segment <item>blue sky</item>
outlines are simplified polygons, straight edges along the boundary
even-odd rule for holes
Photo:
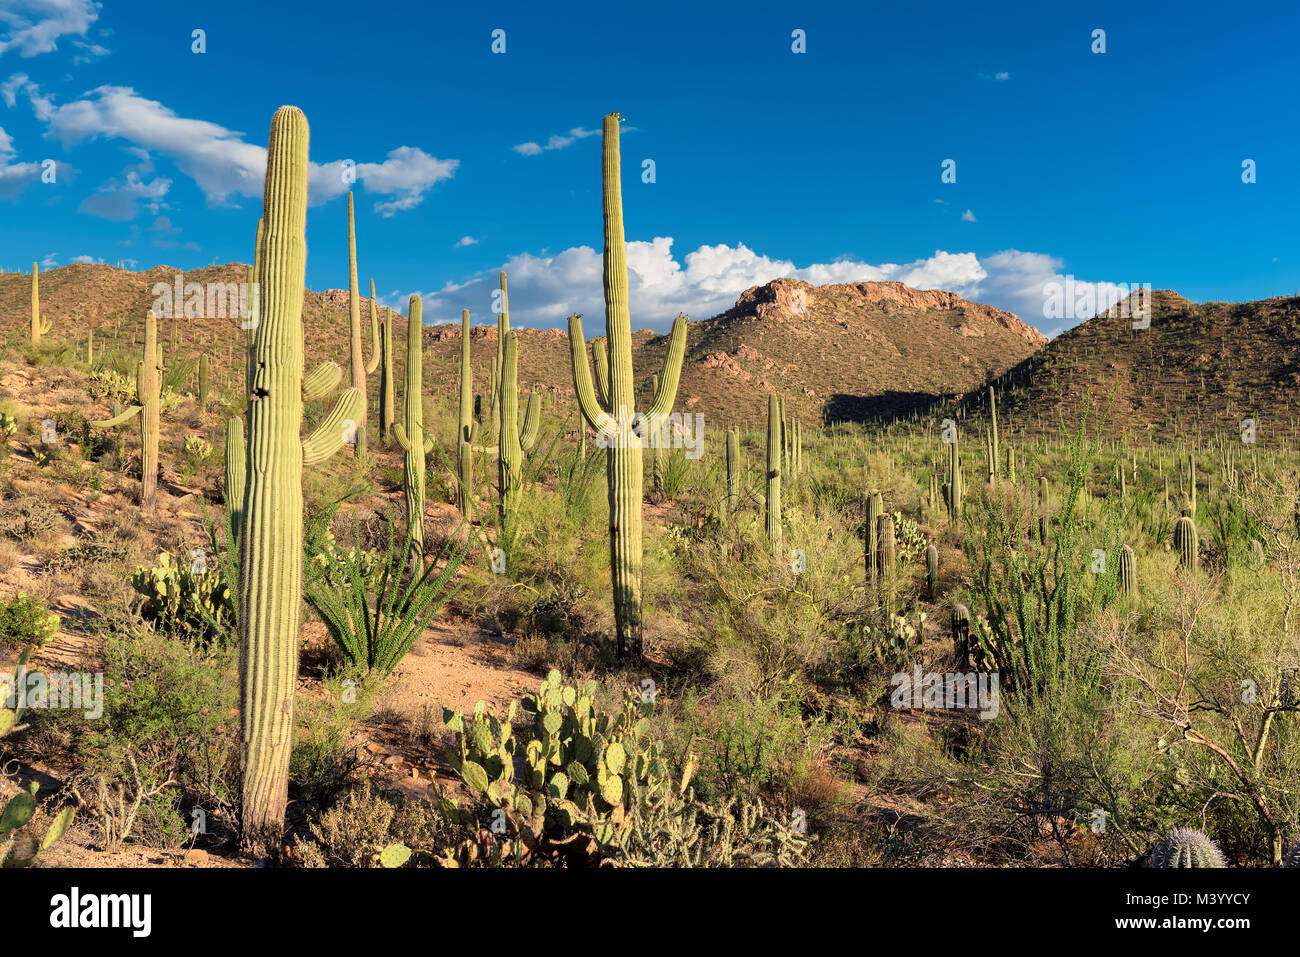
[[[1261,298],[1300,290],[1300,257],[1293,242],[1300,211],[1296,5],[910,3],[895,6],[750,0],[728,11],[678,0],[610,9],[595,3],[468,4],[315,2],[294,13],[262,1],[0,0],[0,263],[10,269],[88,259],[188,268],[251,257],[268,120],[279,105],[292,102],[307,111],[317,172],[308,224],[308,285],[346,287],[346,204],[339,163],[355,162],[360,271],[391,305],[423,292],[426,321],[454,320],[463,306],[487,322],[497,269],[510,271],[512,319],[532,327],[560,326],[572,310],[601,325],[600,119],[612,109],[622,111],[625,215],[633,286],[633,326],[664,330],[679,310],[701,319],[727,308],[746,287],[787,274],[813,282],[897,279],[919,288],[943,288],[1014,311],[1050,335],[1074,322],[1043,318],[1044,286],[1069,274],[1088,283],[1150,283],[1196,300]],[[943,160],[956,161],[956,183],[941,183]],[[192,53],[194,29],[205,30],[206,53]],[[655,161],[655,183],[640,181],[644,159]],[[793,53],[793,30],[806,32],[806,53]],[[491,52],[495,29],[505,30],[505,54]],[[1256,183],[1241,182],[1245,159],[1255,161]],[[1105,30],[1106,53],[1092,53],[1095,29]],[[54,160],[55,183],[41,182],[45,161]]]

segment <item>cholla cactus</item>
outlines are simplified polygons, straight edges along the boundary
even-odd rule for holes
[[[1149,866],[1155,868],[1221,868],[1227,866],[1219,849],[1209,837],[1197,829],[1179,828],[1174,830],[1157,844],[1152,854]]]

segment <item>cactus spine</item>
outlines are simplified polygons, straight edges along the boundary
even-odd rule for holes
[[[498,459],[500,491],[501,523],[508,537],[513,533],[513,516],[518,507],[523,492],[523,458],[536,442],[540,420],[540,396],[535,392],[529,396],[522,428],[518,420],[518,398],[517,377],[518,355],[518,333],[513,332],[508,334],[503,355],[503,365],[501,379],[501,422]]]
[[[366,369],[362,351],[362,337],[359,300],[359,286],[357,266],[353,194],[349,190],[347,203],[348,225],[349,286],[350,350],[350,364],[351,384],[362,396],[362,414],[357,423],[354,446],[354,454],[358,460],[364,461],[366,454],[366,425],[365,421]]]
[[[412,540],[413,561],[423,562],[424,538],[425,456],[432,447],[432,440],[425,437],[423,424],[422,373],[422,299],[417,293],[410,297],[408,311],[408,333],[404,403],[404,425],[394,425],[394,434],[404,453],[404,490],[407,509],[408,530]]]
[[[766,530],[767,536],[774,546],[779,546],[782,538],[781,507],[780,503],[781,483],[781,426],[779,400],[774,393],[769,396],[766,470]]]
[[[246,853],[276,853],[282,841],[294,723],[293,708],[302,591],[303,465],[325,460],[345,443],[345,422],[358,420],[363,410],[361,393],[349,389],[312,437],[302,440],[303,337],[302,308],[305,273],[309,129],[305,115],[296,107],[278,109],[270,126],[264,193],[264,227],[260,260],[262,305],[253,343],[253,378],[246,416],[248,431],[244,504],[240,533],[241,723],[241,843]]]
[[[609,497],[611,572],[619,653],[641,652],[642,510],[642,452],[635,419],[630,316],[628,306],[628,279],[621,196],[618,113],[604,117],[602,160],[604,228],[605,241],[603,279],[606,308],[606,328],[609,351],[607,389],[601,389],[607,402],[599,401],[586,360],[586,348],[579,314],[569,318],[569,333],[575,390],[584,417],[599,434],[607,447],[607,476]],[[687,322],[681,315],[674,322],[657,391],[646,414],[651,424],[670,411],[675,400],[686,343]]]
[[[136,415],[140,417],[141,464],[142,468],[140,502],[143,509],[151,511],[155,503],[158,466],[158,442],[160,422],[162,354],[157,342],[157,318],[150,310],[146,315],[144,352],[142,361],[137,364],[136,404],[106,420],[91,422],[97,428],[114,428],[125,423]]]
[[[1173,533],[1173,541],[1174,547],[1178,554],[1178,564],[1181,569],[1193,572],[1197,570],[1199,562],[1199,545],[1198,534],[1195,522],[1190,516],[1182,516],[1175,523]]]

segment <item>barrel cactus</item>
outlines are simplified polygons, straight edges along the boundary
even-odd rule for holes
[[[642,437],[646,422],[656,423],[673,408],[686,345],[687,319],[681,315],[673,322],[657,392],[643,416],[635,413],[631,325],[628,303],[628,275],[621,195],[619,133],[620,115],[612,113],[604,118],[602,155],[604,230],[605,239],[603,276],[609,361],[598,393],[590,375],[580,314],[569,317],[569,334],[575,389],[582,414],[607,448],[611,567],[617,637],[619,653],[640,652],[642,633]]]
[[[241,577],[238,619],[241,631],[241,846],[251,854],[276,853],[282,842],[287,795],[289,759],[294,737],[294,705],[303,573],[303,467],[326,460],[347,442],[364,413],[363,396],[349,388],[310,438],[301,439],[304,350],[302,314],[306,259],[305,227],[309,170],[309,127],[304,113],[289,105],[277,111],[271,122],[264,190],[264,224],[260,262],[261,310],[253,338],[252,379],[247,409],[247,446],[244,503],[239,540]]]
[[[1172,831],[1157,844],[1152,854],[1149,866],[1155,868],[1221,868],[1227,865],[1216,844],[1204,833],[1195,829],[1179,828]]]

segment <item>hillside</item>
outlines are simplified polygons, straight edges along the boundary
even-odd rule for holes
[[[1295,429],[1295,390],[1300,381],[1300,298],[1277,298],[1241,303],[1192,303],[1170,290],[1153,292],[1150,328],[1136,330],[1114,311],[1086,321],[1063,334],[1008,372],[1001,387],[1006,392],[999,411],[1028,428],[1055,428],[1061,416],[1075,423],[1089,391],[1104,405],[1113,399],[1108,432],[1139,435],[1196,436],[1208,441],[1214,434],[1239,432],[1243,418],[1255,417],[1258,441]]]
[[[677,407],[731,421],[752,422],[763,413],[763,397],[774,388],[785,395],[792,416],[838,420],[898,413],[928,403],[935,396],[968,390],[1032,354],[1046,339],[1010,313],[967,301],[950,292],[913,290],[898,283],[865,283],[816,286],[786,278],[744,291],[733,308],[720,316],[691,323]],[[72,265],[41,273],[42,314],[53,323],[52,337],[84,345],[87,331],[95,329],[98,347],[134,352],[155,282],[174,282],[175,269],[164,265],[139,273],[103,265]],[[233,381],[242,335],[234,318],[162,319],[159,333],[165,354],[210,354],[217,382]],[[562,330],[520,330],[520,388],[572,396],[567,336]],[[347,292],[335,289],[305,293],[304,310],[308,366],[328,358],[344,363],[347,353]],[[460,330],[455,318],[427,315],[425,347],[427,394],[454,397]],[[24,272],[0,275],[0,336],[24,335],[29,315],[30,276]],[[639,391],[648,393],[650,376],[660,368],[667,338],[643,330],[633,335]],[[485,389],[496,337],[494,326],[475,327],[472,354],[479,391]],[[186,272],[185,282],[226,283],[243,281],[246,266],[231,264]],[[400,371],[406,332],[404,315],[396,321],[393,336]],[[588,336],[603,334],[603,316],[590,316],[585,323]],[[368,300],[362,299],[362,318],[368,324]]]

